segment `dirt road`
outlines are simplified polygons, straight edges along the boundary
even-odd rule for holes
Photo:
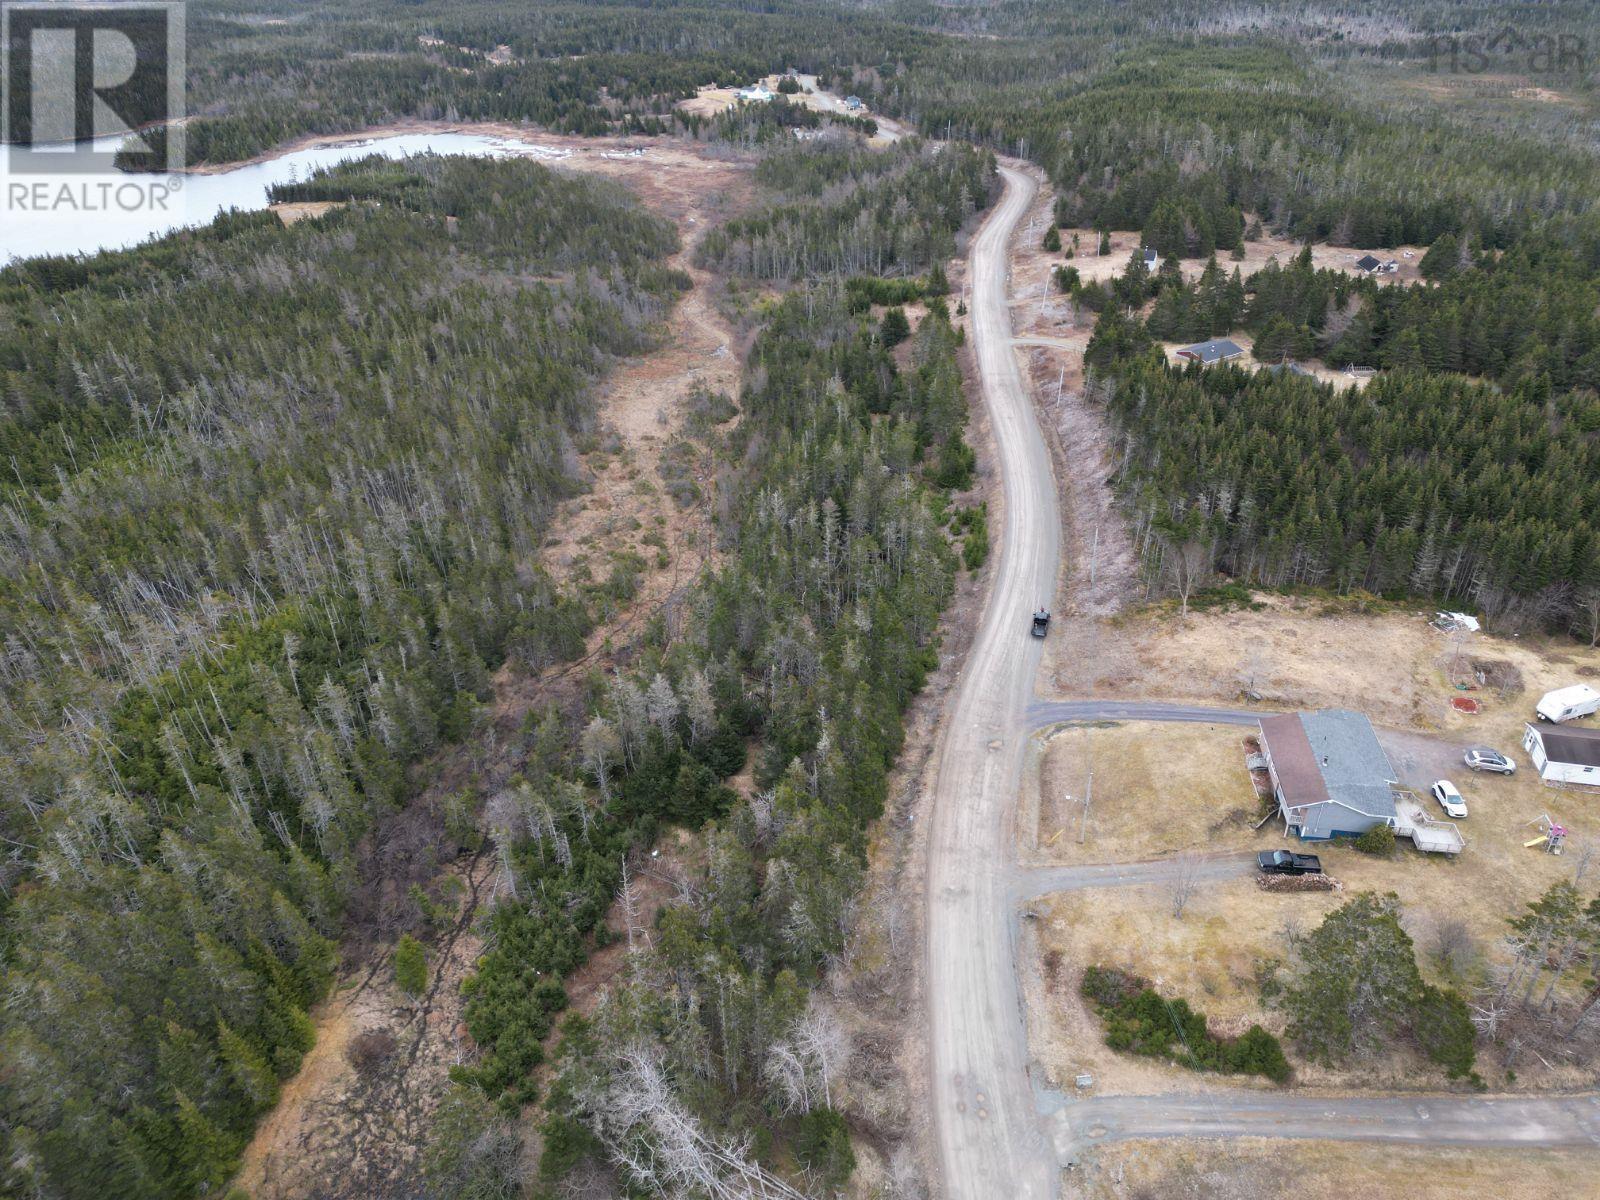
[[[1025,1032],[1015,968],[1008,868],[1015,858],[1011,814],[1021,774],[1026,734],[1024,720],[1042,645],[1027,634],[1031,609],[1051,601],[1058,567],[1059,519],[1050,463],[1012,345],[1007,299],[1008,243],[1037,186],[1028,174],[1002,166],[1006,191],[974,240],[970,260],[973,347],[1003,475],[1002,529],[996,575],[949,719],[938,765],[928,863],[927,980],[930,1011],[930,1083],[944,1194],[952,1200],[1040,1200],[1055,1195],[1058,1177],[1054,1154],[1032,1106]]]
[[[1593,1148],[1600,1145],[1600,1097],[1590,1095],[1533,1099],[1417,1096],[1399,1097],[1325,1097],[1266,1094],[1132,1096],[1097,1098],[1074,1103],[1056,1115],[1056,1142],[1064,1163],[1085,1146],[1118,1139],[1161,1137],[1207,1138],[1244,1136],[1415,1143],[1423,1145],[1525,1146]]]
[[[1031,175],[1002,166],[1006,191],[973,242],[970,259],[971,339],[1003,477],[996,572],[938,753],[927,867],[926,982],[929,1011],[930,1092],[943,1195],[953,1200],[1044,1200],[1059,1193],[1060,1172],[1096,1143],[1126,1138],[1264,1136],[1450,1144],[1600,1146],[1600,1096],[1512,1099],[1432,1097],[1332,1097],[1271,1093],[1141,1096],[1069,1100],[1032,1075],[1016,965],[1019,903],[1048,890],[1139,881],[1169,869],[1164,864],[1019,871],[1015,850],[1014,810],[1029,732],[1059,722],[1109,719],[1182,720],[1254,724],[1258,713],[1152,702],[1044,701],[1032,696],[1042,643],[1027,636],[1029,612],[1052,601],[1058,573],[1062,528],[1051,466],[1014,348],[1007,297],[1008,245],[1038,186]],[[1219,857],[1204,864],[1207,879],[1250,870],[1248,858]]]

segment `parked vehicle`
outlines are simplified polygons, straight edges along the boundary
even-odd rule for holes
[[[1587,684],[1578,684],[1546,693],[1535,708],[1538,718],[1543,721],[1558,723],[1590,715],[1600,710],[1600,691]]]
[[[1447,780],[1441,780],[1434,783],[1429,791],[1447,815],[1453,818],[1465,818],[1469,815],[1466,802],[1454,784]]]
[[[1510,757],[1488,747],[1479,746],[1470,748],[1464,754],[1464,763],[1475,771],[1485,771],[1510,776],[1516,772],[1516,764]]]
[[[1044,638],[1047,632],[1050,620],[1050,613],[1046,610],[1041,609],[1034,613],[1030,632],[1033,637]]]
[[[1258,856],[1258,867],[1262,872],[1287,875],[1303,875],[1323,872],[1319,857],[1315,855],[1299,854],[1283,850],[1261,852]]]

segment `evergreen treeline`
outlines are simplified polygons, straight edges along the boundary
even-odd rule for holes
[[[583,604],[554,591],[535,558],[553,506],[575,489],[573,440],[591,421],[590,381],[611,356],[639,351],[680,280],[659,265],[676,237],[613,187],[565,177],[526,162],[424,159],[355,165],[304,185],[325,197],[372,197],[285,230],[270,214],[235,218],[134,251],[84,260],[34,260],[0,274],[4,533],[0,533],[0,818],[5,1006],[0,1014],[0,1138],[6,1191],[66,1197],[176,1197],[217,1190],[245,1139],[311,1042],[306,1010],[331,980],[332,946],[363,830],[406,798],[405,764],[470,729],[475,698],[508,654],[534,668],[582,649]]]
[[[956,231],[987,201],[996,181],[993,155],[963,145],[931,146],[911,138],[881,152],[845,142],[822,145],[808,143],[782,148],[768,156],[757,169],[758,180],[791,198],[747,216],[733,219],[707,233],[698,250],[702,261],[729,272],[764,279],[788,280],[827,275],[898,276],[916,274],[954,255]]]
[[[1593,399],[1600,377],[1600,223],[1588,220],[1543,225],[1500,254],[1477,252],[1450,234],[1442,235],[1422,260],[1422,269],[1435,283],[1400,287],[1312,266],[1308,250],[1286,265],[1272,263],[1242,283],[1224,275],[1214,261],[1192,285],[1172,276],[1153,281],[1157,299],[1146,323],[1152,335],[1165,340],[1203,339],[1246,328],[1256,336],[1255,356],[1265,361],[1320,355],[1334,366],[1409,367],[1471,375],[1505,383],[1542,375],[1556,391],[1584,390],[1572,400],[1587,432],[1600,428],[1600,412]]]
[[[722,727],[757,738],[753,796],[723,793],[694,815],[716,817],[705,831],[708,865],[689,895],[662,913],[654,931],[638,930],[627,981],[592,1022],[573,1022],[546,1133],[546,1174],[563,1174],[585,1159],[606,1163],[634,1188],[659,1187],[670,1167],[652,1153],[660,1120],[680,1120],[697,1131],[702,1153],[706,1170],[728,1171],[710,1147],[741,1147],[759,1170],[784,1161],[785,1144],[817,1178],[848,1174],[848,1143],[827,1082],[843,1068],[840,1033],[806,995],[828,962],[842,952],[864,866],[867,825],[884,810],[887,777],[901,742],[901,713],[936,660],[935,629],[956,568],[942,525],[940,486],[969,482],[945,471],[965,419],[954,333],[938,301],[915,336],[912,370],[898,372],[871,328],[832,290],[792,294],[778,305],[751,352],[737,440],[734,519],[723,529],[728,561],[698,589],[691,634],[663,654],[684,703],[674,714],[660,677],[641,694],[625,683],[608,691],[598,721],[640,765],[616,789],[626,812],[629,790],[658,756],[689,753],[676,769],[679,786],[696,755],[695,693],[709,690],[705,731]],[[671,770],[653,790],[666,796]]]
[[[911,26],[847,6],[790,0],[755,5],[733,0],[699,0],[687,3],[558,3],[519,7],[469,0],[427,5],[349,0],[309,8],[286,0],[270,0],[243,13],[225,0],[194,5],[190,10],[186,152],[191,163],[238,162],[299,134],[348,132],[405,118],[532,122],[554,130],[578,134],[659,133],[704,122],[673,111],[674,104],[707,83],[740,84],[792,67],[809,72],[855,62],[890,63],[932,38]],[[151,138],[158,163],[163,153],[159,130]]]
[[[1547,376],[1529,376],[1504,390],[1461,378],[1401,369],[1378,376],[1364,389],[1338,389],[1290,375],[1249,372],[1229,366],[1178,370],[1134,347],[1095,388],[1120,428],[1131,435],[1118,480],[1152,556],[1197,544],[1221,571],[1267,586],[1317,586],[1398,596],[1422,595],[1475,608],[1504,627],[1569,626],[1591,641],[1600,610],[1600,450],[1593,436],[1593,402],[1553,394]]]

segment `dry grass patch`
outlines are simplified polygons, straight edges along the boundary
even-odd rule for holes
[[[1263,1010],[1255,988],[1257,960],[1282,956],[1285,924],[1309,930],[1346,898],[1338,893],[1265,894],[1247,877],[1201,886],[1191,898],[1183,920],[1172,919],[1169,891],[1158,885],[1064,893],[1051,898],[1041,920],[1041,944],[1075,966],[1073,989],[1084,965],[1112,966],[1148,978],[1163,995],[1183,998],[1207,1015],[1218,1033],[1241,1033],[1255,1022],[1281,1033],[1282,1022]]]
[[[1255,607],[1221,611],[1192,611],[1185,620],[1167,606],[1152,606],[1112,620],[1063,622],[1047,644],[1047,668],[1060,695],[1168,699],[1238,706],[1242,689],[1253,688],[1270,709],[1346,707],[1366,712],[1377,725],[1447,733],[1465,745],[1482,740],[1515,751],[1537,698],[1552,688],[1600,677],[1600,652],[1563,638],[1470,636],[1460,645],[1428,625],[1432,612],[1373,605],[1354,600],[1255,593]],[[1458,651],[1464,659],[1500,660],[1520,674],[1523,690],[1504,697],[1493,687],[1469,693],[1484,706],[1480,716],[1459,715],[1449,708]]]
[[[1592,1195],[1600,1155],[1579,1151],[1440,1148],[1388,1145],[1377,1147],[1337,1142],[1247,1138],[1228,1140],[1133,1140],[1096,1149],[1077,1177],[1085,1200],[1277,1200],[1289,1191],[1299,1200],[1342,1200],[1356,1195],[1371,1200],[1450,1200],[1469,1195],[1493,1196],[1501,1200],[1535,1200]]]
[[[1251,843],[1251,828],[1262,811],[1245,764],[1245,730],[1228,726],[1143,722],[1066,726],[1045,738],[1031,789],[1037,792],[1032,844],[1042,860],[1065,863],[1139,860],[1189,850],[1212,851]],[[1085,825],[1083,803],[1092,768],[1093,792]]]

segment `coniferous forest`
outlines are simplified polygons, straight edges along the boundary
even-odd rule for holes
[[[707,567],[688,584],[680,620],[649,619],[618,662],[527,722],[508,787],[451,796],[438,853],[491,855],[496,899],[478,921],[485,951],[462,991],[473,1052],[456,1065],[415,1183],[418,1196],[506,1196],[590,1183],[622,1194],[694,1196],[709,1177],[835,1189],[851,1175],[850,1139],[829,1087],[841,1041],[814,989],[843,951],[910,701],[939,661],[941,617],[960,573],[984,564],[986,511],[963,498],[975,478],[947,265],[995,193],[997,153],[1031,159],[1054,186],[1058,227],[1136,231],[1165,258],[1207,265],[1194,281],[1132,263],[1105,285],[1057,276],[1096,319],[1084,389],[1118,429],[1117,492],[1153,574],[1174,550],[1256,586],[1361,591],[1474,607],[1497,628],[1600,637],[1600,197],[1593,64],[1550,63],[1540,78],[1570,102],[1531,107],[1490,86],[1446,105],[1431,98],[1441,36],[1502,18],[1487,2],[1345,3],[1332,15],[1273,0],[1237,20],[1200,5],[1098,0],[866,4],[812,0],[427,4],[198,0],[190,6],[190,158],[214,165],[265,153],[293,138],[417,120],[510,122],[582,135],[681,136],[754,162],[751,203],[701,236],[693,261],[750,293],[741,391],[715,401],[739,419],[714,436],[720,494]],[[629,573],[558,585],[538,564],[559,505],[580,492],[598,385],[619,360],[660,348],[663,320],[692,281],[669,264],[678,236],[622,188],[520,162],[427,158],[357,161],[277,189],[274,200],[331,203],[314,221],[242,213],[126,252],[20,261],[0,277],[0,1191],[44,1199],[223,1195],[252,1131],[300,1066],[370,870],[371,832],[416,802],[429,756],[480,735],[495,672],[570,669]],[[631,953],[622,983],[589,1017],[569,1015],[568,978],[614,936],[606,917],[635,905],[629,868],[673,829],[693,831],[703,861]],[[885,146],[871,117],[828,119],[786,102],[709,118],[675,107],[706,83],[742,84],[791,67],[915,131]],[[1401,286],[1315,267],[1308,251],[1245,274],[1229,257],[1262,235],[1349,248],[1426,246],[1418,281]],[[1307,358],[1380,372],[1363,389],[1263,371],[1170,367],[1155,344],[1244,331],[1263,363]],[[1578,31],[1600,46],[1592,5],[1556,2],[1519,11],[1528,32]],[[516,1123],[537,1120],[539,1163],[530,1171]],[[428,963],[407,945],[403,975],[425,980]]]
[[[557,593],[529,563],[555,502],[577,486],[567,458],[590,418],[589,383],[610,356],[640,351],[681,280],[660,265],[676,237],[617,190],[517,164],[452,159],[356,165],[339,174],[350,195],[392,197],[285,230],[273,214],[233,217],[145,250],[74,261],[31,260],[1,276],[0,356],[7,383],[3,623],[6,988],[3,1046],[8,1169],[54,1195],[199,1195],[225,1181],[242,1139],[311,1044],[306,1009],[325,992],[359,841],[373,820],[407,801],[405,765],[467,729],[473,697],[507,655],[535,669],[582,647],[584,603]]]

